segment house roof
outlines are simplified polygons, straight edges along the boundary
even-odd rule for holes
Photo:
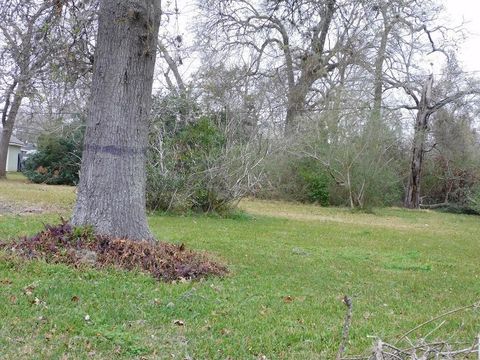
[[[23,147],[22,146],[22,151],[26,151],[37,150],[37,148],[34,144],[30,143],[25,143]]]
[[[12,135],[10,139],[9,145],[14,146],[22,147],[24,144],[23,142],[18,139],[14,136]]]

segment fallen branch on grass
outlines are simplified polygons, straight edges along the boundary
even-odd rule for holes
[[[399,339],[397,343],[403,339],[407,337],[413,332],[428,324],[445,317],[452,314],[469,309],[473,308],[480,307],[480,302],[476,303],[470,305],[451,310],[437,316],[415,327],[404,334],[403,335],[399,335]]]
[[[480,333],[476,338],[471,346],[464,347],[455,349],[454,345],[443,341],[426,342],[425,339],[433,332],[442,326],[445,321],[440,324],[425,337],[414,344],[408,337],[412,333],[426,325],[450,315],[466,310],[480,307],[480,302],[454,309],[446,312],[420,324],[412,329],[401,335],[397,336],[398,340],[394,346],[379,339],[376,340],[369,355],[363,355],[348,357],[343,357],[348,339],[348,335],[351,322],[352,312],[352,308],[351,299],[345,296],[343,301],[347,306],[346,315],[343,329],[342,338],[336,359],[339,360],[436,360],[471,359],[480,360]],[[397,345],[402,339],[406,339],[410,342],[410,346],[402,349]]]
[[[343,303],[347,306],[347,309],[344,322],[342,334],[342,338],[337,354],[336,360],[341,360],[346,348],[348,342],[349,332],[350,327],[352,318],[352,308],[353,306],[351,298],[345,295],[343,299]]]
[[[406,349],[400,349],[393,345],[377,340],[374,345],[371,355],[363,356],[344,357],[340,360],[418,360],[438,360],[442,359],[446,360],[459,359],[468,360],[466,359],[476,360],[480,359],[480,336],[475,339],[475,340],[472,346],[456,350],[449,344],[445,342],[439,342],[425,343],[421,342]]]
[[[430,204],[420,204],[420,208],[423,209],[436,209],[444,207],[447,207],[451,205],[451,204],[447,202],[442,202],[444,203]]]

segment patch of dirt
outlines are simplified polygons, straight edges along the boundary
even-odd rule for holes
[[[46,225],[44,230],[32,237],[24,237],[12,243],[0,243],[0,248],[4,248],[10,255],[17,255],[26,259],[43,259],[50,263],[64,263],[74,267],[90,266],[98,268],[112,266],[128,270],[139,270],[150,274],[158,280],[167,281],[196,279],[212,275],[222,276],[228,273],[227,267],[215,261],[207,254],[186,249],[183,244],[179,245],[161,242],[134,241],[109,237],[95,234],[91,227],[75,227],[62,219],[62,223],[56,226]]]
[[[38,214],[43,213],[48,210],[44,208],[39,206],[34,206],[26,204],[22,204],[7,202],[0,198],[0,216],[5,215],[21,215]]]
[[[13,213],[13,205],[6,203],[3,201],[1,201],[0,204],[0,215],[5,214]]]

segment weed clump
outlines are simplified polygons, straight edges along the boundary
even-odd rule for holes
[[[215,261],[207,254],[186,249],[184,245],[180,245],[162,242],[134,241],[126,239],[113,238],[95,233],[92,227],[76,227],[62,219],[60,224],[54,226],[46,224],[42,231],[31,237],[24,237],[12,243],[1,243],[0,247],[5,249],[11,253],[27,259],[42,259],[50,263],[63,263],[74,267],[89,266],[100,268],[111,266],[127,270],[137,270],[151,274],[154,278],[164,281],[172,281],[182,279],[197,279],[211,275],[221,276],[227,274],[227,267]]]

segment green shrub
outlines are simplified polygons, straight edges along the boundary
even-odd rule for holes
[[[317,203],[323,206],[329,206],[329,188],[331,184],[331,180],[327,173],[317,164],[313,160],[307,159],[300,164],[298,171],[300,178],[304,183],[306,191],[306,197],[309,202]]]
[[[402,158],[400,149],[392,145],[388,133],[382,138],[378,138],[376,144],[371,145],[370,137],[362,133],[350,135],[343,139],[338,139],[334,142],[328,139],[337,138],[332,135],[324,138],[320,132],[314,136],[315,131],[321,131],[315,129],[296,134],[289,142],[279,143],[277,152],[267,160],[266,173],[267,180],[257,194],[260,198],[278,199],[317,203],[325,206],[329,205],[357,207],[363,209],[369,209],[373,207],[397,205],[401,202],[403,196],[402,177],[402,172],[399,164]]]
[[[475,214],[480,214],[480,184],[476,184],[471,191],[470,196],[467,198],[469,199],[468,204],[468,212],[466,213]]]
[[[218,128],[210,118],[203,116],[197,122],[188,125],[173,138],[173,145],[178,149],[178,166],[182,166],[185,170],[198,167],[203,170],[206,166],[206,162],[217,159],[225,143],[225,138],[220,132]]]
[[[84,131],[83,127],[79,127],[67,135],[46,134],[40,136],[38,143],[38,152],[28,158],[25,164],[24,174],[33,182],[37,183],[75,185],[78,183],[81,159],[83,138]]]
[[[147,207],[152,210],[179,211],[223,212],[228,208],[231,201],[228,192],[224,191],[226,187],[222,176],[217,172],[222,169],[223,151],[226,141],[219,128],[210,117],[202,116],[197,121],[187,124],[181,130],[171,134],[171,138],[163,137],[161,143],[162,148],[156,143],[151,144],[147,167]]]

